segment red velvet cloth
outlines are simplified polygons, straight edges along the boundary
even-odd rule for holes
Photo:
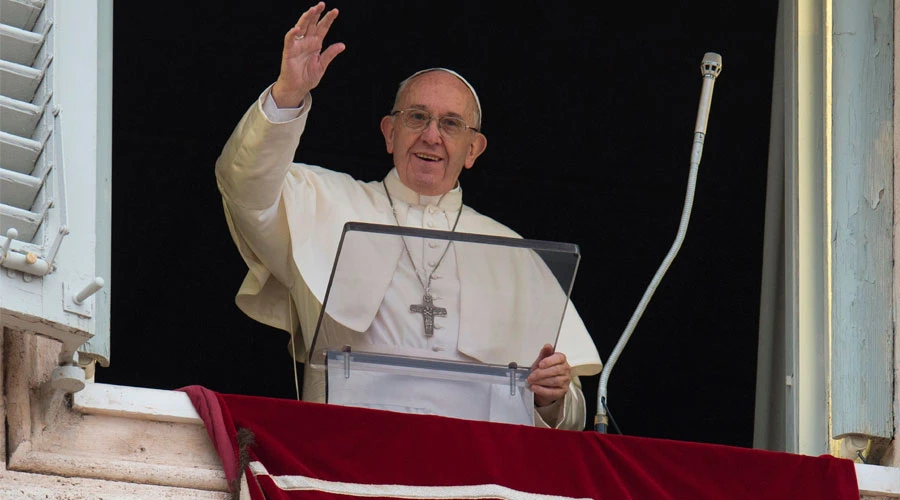
[[[517,498],[674,499],[859,500],[859,494],[853,461],[826,456],[815,457],[726,446],[585,432],[565,431],[337,406],[288,400],[216,393],[196,385],[182,389],[189,394],[206,424],[231,482],[238,473],[238,429],[247,429],[254,434],[247,456],[257,469],[257,474],[244,466],[253,499],[343,498],[363,495],[378,498]],[[291,480],[297,480],[297,489],[287,489]],[[231,437],[227,446],[221,438],[224,433]]]

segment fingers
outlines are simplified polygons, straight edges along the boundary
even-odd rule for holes
[[[297,40],[299,36],[300,30],[299,26],[295,26],[288,31],[285,35],[284,40],[285,49],[290,46],[290,44]]]
[[[316,23],[312,35],[319,36],[323,38],[327,34],[338,14],[338,9],[334,8],[326,13],[324,17]],[[321,4],[323,8],[324,8],[324,4]]]
[[[565,361],[564,355],[557,353],[563,362],[559,364],[554,364],[545,368],[538,368],[532,371],[527,380],[535,398],[536,405],[540,407],[546,406],[564,397],[567,392],[572,379],[571,372],[571,368]],[[543,359],[540,364],[557,356],[555,353],[554,355]]]
[[[540,387],[548,389],[566,389],[571,381],[571,377],[564,375],[558,375],[556,376],[549,376],[538,379],[531,383],[532,387]]]
[[[345,50],[345,45],[342,43],[335,43],[330,46],[324,51],[322,53],[320,57],[320,62],[323,68],[323,70],[327,68],[331,61],[339,54]]]
[[[324,2],[319,2],[304,13],[293,28],[286,33],[284,41],[285,54],[295,55],[303,53],[317,53],[321,51],[324,39],[338,15],[338,11],[336,8],[329,11],[320,17],[325,8]],[[319,55],[323,71],[336,56],[345,50],[345,46],[342,42],[331,45]]]
[[[323,39],[331,27],[339,12],[336,8],[330,10],[322,17],[325,7],[324,2],[319,2],[302,14],[300,18],[295,25],[290,31],[291,36],[298,38],[312,37],[314,36]]]
[[[541,349],[536,359],[530,368],[534,369],[538,368],[541,362],[546,358],[553,354],[553,346],[549,344],[545,344]]]
[[[538,378],[542,378],[563,375],[567,375],[571,374],[571,367],[567,363],[563,362],[564,363],[554,364],[543,368],[539,368],[532,371],[532,375]]]
[[[536,360],[532,366],[532,371],[527,380],[534,395],[537,406],[545,406],[565,396],[568,391],[569,385],[572,379],[572,371],[564,353],[554,352],[553,345],[545,344],[542,348]]]
[[[319,2],[305,11],[301,16],[294,28],[296,31],[295,36],[305,35],[308,33],[310,26],[315,24],[325,7],[324,2]]]
[[[528,384],[547,386],[566,386],[571,380],[571,368],[567,365],[560,365],[549,368],[536,370],[532,372],[527,379]]]
[[[533,369],[527,380],[531,384],[546,386],[556,386],[560,387],[567,386],[571,380],[572,374],[571,367],[566,360],[565,354],[561,353],[555,353],[540,360]]]
[[[539,369],[552,367],[558,365],[564,365],[568,366],[567,361],[565,354],[560,352],[556,352],[549,356],[543,358],[538,361],[535,368]]]
[[[529,376],[530,389],[534,395],[535,401],[538,407],[546,406],[564,397],[568,391],[571,380],[571,377],[567,375],[561,375],[557,376],[543,377],[531,382]]]

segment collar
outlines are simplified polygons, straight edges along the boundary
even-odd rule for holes
[[[459,181],[455,187],[443,195],[431,196],[421,195],[405,185],[400,179],[395,167],[393,168],[384,179],[384,181],[394,201],[401,201],[410,206],[436,206],[444,211],[453,212],[459,210],[462,203],[462,190]]]

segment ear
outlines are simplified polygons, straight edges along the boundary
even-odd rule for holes
[[[387,115],[382,118],[380,124],[380,128],[384,137],[386,145],[387,153],[392,154],[393,152],[393,141],[394,121],[392,116]]]
[[[486,148],[487,143],[486,136],[478,131],[470,144],[464,165],[466,169],[472,168],[476,159],[483,153]]]

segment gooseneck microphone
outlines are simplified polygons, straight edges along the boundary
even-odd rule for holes
[[[703,80],[697,118],[694,133],[687,192],[678,231],[674,242],[660,267],[656,272],[615,347],[609,357],[601,372],[598,391],[597,412],[595,416],[594,427],[596,432],[606,433],[611,416],[607,404],[607,389],[610,373],[636,326],[650,299],[681,246],[686,233],[692,207],[698,170],[703,148],[714,84],[722,68],[722,58],[718,53],[709,52],[704,55],[701,65]]]
[[[691,165],[699,164],[700,160],[707,127],[709,113],[715,80],[721,72],[722,66],[722,59],[720,55],[716,53],[709,52],[704,55],[701,65],[701,71],[703,76],[702,85],[694,136],[694,143],[691,158]]]

